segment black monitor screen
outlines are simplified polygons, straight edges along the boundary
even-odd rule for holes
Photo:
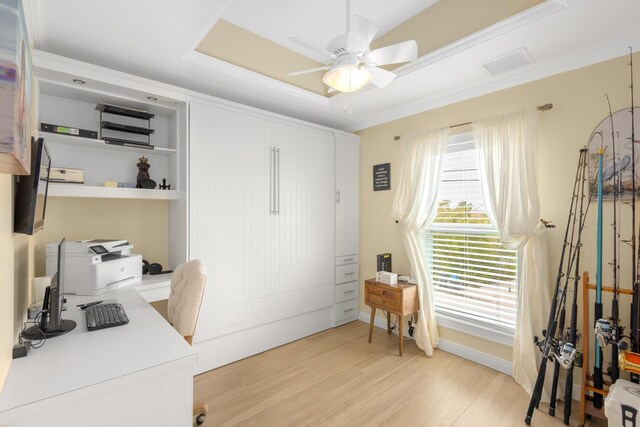
[[[63,238],[58,245],[57,264],[57,271],[53,277],[50,285],[46,290],[39,324],[31,327],[21,333],[22,339],[37,340],[55,337],[66,333],[74,329],[76,325],[75,321],[67,319],[62,319],[62,314],[64,298],[65,259],[65,239]]]
[[[14,232],[31,235],[43,228],[46,209],[50,167],[51,167],[51,158],[43,139],[39,138],[38,140],[32,139],[31,166],[31,174],[27,176],[22,176],[16,177],[16,185],[14,219]]]
[[[64,273],[65,265],[64,261],[65,247],[65,240],[64,237],[58,245],[57,268],[57,273],[52,280],[51,284],[50,299],[50,315],[48,328],[58,330],[60,325],[62,308],[63,306],[64,284]]]

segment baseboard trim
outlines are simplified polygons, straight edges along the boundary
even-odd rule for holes
[[[439,349],[479,364],[490,368],[512,377],[512,362],[488,354],[448,340],[440,339],[438,347]],[[580,384],[573,384],[572,399],[578,401],[580,400],[581,390]],[[382,329],[386,329],[386,320],[377,316],[374,321],[374,325]],[[370,313],[360,311],[358,319],[366,323],[370,323]],[[561,380],[557,389],[564,391],[564,381]],[[408,336],[406,329],[403,334],[406,338],[415,339]],[[551,364],[551,372],[554,366]],[[563,394],[558,396],[562,398]]]
[[[512,363],[508,361],[448,340],[440,339],[438,347],[439,349],[482,365],[503,373],[510,376],[512,375]],[[386,329],[386,320],[377,316],[374,321],[374,325],[379,328]],[[370,313],[362,312],[359,313],[359,319],[365,322],[369,323],[370,319]],[[408,336],[406,329],[403,335],[408,338],[414,339]]]
[[[471,348],[445,339],[440,339],[438,347],[439,349],[479,364],[503,373],[510,376],[512,375],[512,364],[511,362]]]

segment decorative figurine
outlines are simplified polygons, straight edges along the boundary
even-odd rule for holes
[[[150,165],[147,158],[143,156],[143,157],[139,158],[139,162],[137,166],[139,170],[137,177],[137,183],[136,188],[154,189],[156,186],[156,182],[150,178],[149,171]]]
[[[150,179],[149,171],[150,165],[146,157],[143,156],[139,158],[139,162],[136,166],[138,167],[137,182],[137,188],[143,188],[141,185],[141,181]]]
[[[164,178],[162,179],[162,183],[163,184],[159,185],[159,189],[165,190],[169,190],[172,188],[170,188],[171,186],[166,184],[166,179]]]

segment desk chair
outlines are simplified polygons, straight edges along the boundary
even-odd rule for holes
[[[184,338],[192,346],[192,340],[195,330],[201,304],[203,298],[206,281],[205,268],[203,262],[199,260],[193,260],[178,266],[173,273],[170,286],[170,294],[167,305],[167,317],[169,322]],[[204,421],[208,409],[206,404],[202,403],[195,403],[193,409],[193,415],[196,416],[196,424],[201,425]]]

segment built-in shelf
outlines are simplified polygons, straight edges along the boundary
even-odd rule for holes
[[[152,150],[146,148],[140,147],[125,146],[113,144],[107,144],[104,140],[73,136],[61,134],[43,132],[42,135],[46,141],[50,139],[56,143],[60,143],[70,145],[81,146],[85,148],[95,148],[99,149],[132,152],[147,154],[152,153],[163,155],[170,155],[176,153],[175,149],[164,148],[155,146]]]
[[[119,188],[96,186],[91,186],[79,184],[53,183],[49,183],[48,194],[49,197],[71,197],[94,198],[109,198],[132,199],[176,200],[178,199],[178,192],[174,190],[145,189],[131,188]]]

